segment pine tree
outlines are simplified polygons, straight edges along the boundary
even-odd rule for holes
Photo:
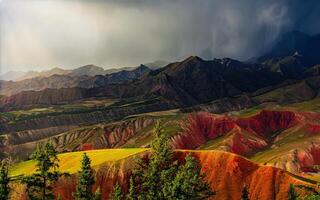
[[[178,170],[176,175],[172,181],[167,182],[163,189],[165,195],[165,199],[192,199],[196,200],[201,199],[206,199],[214,194],[210,188],[210,187],[204,180],[204,176],[200,173],[201,168],[197,160],[190,154],[188,154],[185,159],[185,164],[180,166]]]
[[[291,183],[289,187],[288,196],[288,200],[297,200],[298,198],[298,194],[296,193],[294,184]]]
[[[36,171],[33,175],[23,177],[21,181],[24,184],[26,184],[26,191],[29,198],[33,200],[36,199],[47,200],[54,199],[54,195],[50,186],[53,183],[57,181],[62,174],[58,172],[59,164],[58,166],[59,159],[58,161],[57,153],[51,143],[47,143],[44,145],[39,145],[36,151],[32,154],[31,159],[36,161]]]
[[[0,200],[7,200],[9,199],[10,189],[9,185],[10,181],[10,179],[8,173],[8,162],[4,161],[3,160],[0,164]]]
[[[117,182],[114,187],[112,192],[110,196],[110,200],[123,200],[124,198],[124,196],[121,189],[120,185],[117,183],[119,182]]]
[[[241,200],[249,200],[249,194],[247,186],[245,185],[242,190]]]
[[[91,200],[95,197],[94,196],[92,192],[92,187],[95,182],[93,174],[93,171],[91,167],[91,161],[89,157],[84,152],[81,164],[81,169],[78,173],[78,183],[75,195],[75,199],[80,200]]]
[[[100,190],[100,188],[97,188],[94,195],[94,200],[101,200],[102,198],[102,194]]]
[[[172,178],[175,173],[173,169],[172,164],[173,152],[169,145],[168,136],[164,132],[159,122],[157,122],[155,126],[153,131],[155,138],[151,144],[152,152],[147,163],[141,159],[137,163],[138,168],[134,172],[134,177],[135,185],[140,187],[137,188],[139,195],[142,199],[153,199],[155,200],[164,198],[164,195],[162,191],[162,187],[164,183],[172,179]]]
[[[127,195],[127,198],[125,199],[130,200],[136,200],[136,198],[135,191],[136,191],[133,180],[133,176],[130,177],[129,191]]]
[[[138,159],[136,163],[136,167],[133,171],[133,174],[130,183],[129,193],[127,197],[131,199],[143,199],[141,200],[150,199],[156,200],[171,199],[203,199],[212,195],[213,194],[209,187],[205,182],[202,175],[200,173],[200,167],[198,162],[191,156],[186,156],[186,163],[179,167],[178,161],[173,161],[173,151],[170,147],[169,143],[169,139],[158,122],[155,126],[154,130],[155,138],[151,144],[152,152],[148,159]]]
[[[4,159],[8,157],[7,153],[3,151],[0,151],[0,159]],[[4,136],[2,135],[0,135],[0,147],[4,147],[4,143],[3,145],[4,141]]]

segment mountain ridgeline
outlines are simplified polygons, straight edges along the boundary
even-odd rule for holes
[[[244,95],[250,97],[259,95],[274,90],[287,87],[301,85],[314,93],[318,92],[317,87],[310,86],[310,78],[313,85],[317,85],[320,67],[319,50],[320,36],[310,36],[296,31],[289,33],[279,40],[269,52],[252,62],[243,62],[228,58],[208,60],[193,56],[179,62],[171,63],[165,66],[154,67],[150,62],[150,68],[144,64],[130,70],[122,70],[113,73],[105,74],[102,68],[95,66],[85,66],[68,72],[55,69],[48,72],[44,75],[19,81],[0,81],[0,105],[0,109],[4,111],[13,109],[30,108],[37,106],[45,106],[66,104],[84,99],[101,98],[115,99],[129,103],[154,100],[168,103],[175,107],[188,107],[208,103],[225,98],[237,98]],[[60,72],[52,75],[52,71]]]

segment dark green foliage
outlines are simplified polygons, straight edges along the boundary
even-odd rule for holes
[[[147,161],[142,159],[137,161],[137,168],[133,172],[133,180],[135,187],[135,193],[139,195],[138,199],[164,199],[164,195],[162,191],[162,186],[173,177],[169,175],[171,170],[173,176],[172,163],[172,151],[169,147],[168,138],[166,134],[164,134],[159,122],[157,122],[154,128],[155,139],[151,142],[152,153]]]
[[[3,160],[0,164],[0,200],[7,200],[9,199],[10,189],[9,185],[10,181],[10,179],[8,173],[8,162],[4,161]]]
[[[201,175],[200,170],[200,166],[196,159],[190,154],[188,154],[185,159],[186,161],[184,165],[180,165],[178,170],[173,180],[174,181],[169,181],[165,184],[163,189],[164,193],[165,199],[181,199],[185,200],[192,199],[196,200],[199,199],[206,199],[214,194],[213,193],[208,185],[205,183],[203,175]]]
[[[91,167],[91,161],[89,157],[88,157],[86,153],[84,153],[81,165],[81,169],[78,173],[78,183],[75,195],[75,199],[80,200],[92,200],[94,196],[92,192],[92,187],[95,182],[93,174],[93,171]]]
[[[120,186],[118,183],[116,183],[110,196],[110,200],[123,200],[124,198],[124,196]]]
[[[2,150],[0,152],[0,160],[3,159],[7,158],[8,157],[7,153]],[[0,135],[0,148],[4,146],[3,141],[4,143],[4,136]]]
[[[130,178],[129,191],[126,198],[128,200],[135,200],[137,198],[135,192],[136,191],[133,180],[133,179],[132,175]]]
[[[101,188],[97,188],[97,190],[95,192],[94,196],[94,200],[102,200],[102,195],[100,189]]]
[[[26,191],[29,199],[34,200],[45,200],[54,199],[54,194],[52,193],[52,189],[50,185],[55,182],[59,179],[59,177],[63,175],[58,172],[59,165],[58,164],[59,161],[57,157],[57,153],[51,143],[48,143],[44,145],[39,145],[34,153],[32,154],[31,159],[36,161],[36,172],[30,176],[26,176],[22,178],[21,182],[26,185]]]
[[[249,194],[247,186],[245,185],[242,190],[241,200],[249,200]]]
[[[303,200],[320,200],[320,194],[318,190],[312,187],[304,185],[295,185],[295,188],[298,188],[302,190],[307,194],[309,194],[309,195],[302,197],[296,199]]]
[[[288,200],[297,200],[299,195],[296,193],[294,184],[291,183],[289,187],[288,196]]]
[[[305,200],[320,200],[320,195],[313,194],[313,195],[308,196],[302,199]]]
[[[204,182],[203,177],[200,173],[200,167],[197,161],[190,155],[187,156],[185,164],[179,166],[178,161],[173,159],[173,152],[169,145],[169,138],[163,131],[158,121],[154,129],[155,138],[151,145],[152,152],[148,159],[138,159],[137,163],[137,167],[133,170],[132,181],[130,181],[130,185],[128,199],[151,199],[155,200],[176,199],[205,199],[213,194],[209,186]]]

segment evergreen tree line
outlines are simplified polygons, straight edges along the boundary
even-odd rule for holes
[[[128,192],[124,192],[119,184],[116,183],[109,198],[113,200],[158,200],[168,200],[206,199],[214,195],[209,186],[204,179],[204,175],[200,173],[200,166],[197,160],[190,154],[187,155],[183,163],[179,163],[179,161],[173,157],[173,152],[169,145],[169,139],[158,122],[154,128],[154,132],[155,138],[150,146],[152,150],[147,159],[136,158],[136,162],[130,179]],[[59,172],[59,159],[52,143],[48,143],[43,145],[39,145],[30,158],[36,162],[36,172],[28,176],[16,177],[14,181],[9,175],[9,166],[8,162],[2,162],[0,166],[0,200],[8,200],[11,191],[10,182],[19,180],[25,186],[28,199],[33,200],[46,200],[61,199],[61,196],[54,196],[52,185],[58,181],[61,176],[69,176],[69,174]],[[94,176],[94,172],[91,167],[91,160],[85,152],[81,162],[81,168],[78,173],[76,191],[73,195],[76,200],[101,200],[102,196],[99,188],[93,192],[93,186],[95,182]]]

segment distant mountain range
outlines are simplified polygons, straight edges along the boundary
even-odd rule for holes
[[[320,63],[320,46],[315,45],[320,42],[320,36],[310,36],[296,31],[288,34],[275,45],[268,53],[258,58],[256,62],[243,62],[228,58],[208,60],[204,60],[196,56],[192,56],[182,61],[168,64],[164,67],[156,67],[152,66],[153,70],[144,65],[128,70],[124,70],[104,75],[99,74],[107,72],[101,68],[91,65],[82,67],[63,74],[46,77],[42,76],[17,82],[0,81],[0,94],[7,96],[1,99],[1,107],[11,107],[21,103],[22,105],[59,103],[76,100],[80,98],[94,98],[99,97],[121,99],[130,99],[130,101],[137,101],[160,98],[173,106],[187,107],[206,103],[224,98],[233,97],[245,94],[259,94],[263,91],[269,91],[286,86],[303,80],[307,80],[311,77],[319,77]],[[67,90],[71,91],[64,97]],[[56,69],[52,71],[63,72]]]
[[[147,66],[142,64],[138,67],[134,68],[126,68],[112,69],[104,70],[103,68],[92,65],[88,65],[72,70],[66,70],[59,68],[54,68],[50,70],[41,72],[37,72],[31,71],[26,74],[17,81],[0,81],[0,95],[10,96],[18,93],[24,91],[36,91],[43,90],[47,88],[56,89],[65,88],[80,87],[84,88],[101,87],[105,86],[106,84],[119,83],[125,82],[139,78],[152,70]],[[156,69],[161,67],[166,62],[157,62],[153,63],[149,63],[152,69]],[[7,72],[13,78],[13,72]]]
[[[30,71],[26,72],[18,71],[10,71],[4,74],[0,75],[0,80],[9,81],[19,81],[40,77],[49,77],[55,75],[66,75],[74,77],[85,76],[89,76],[104,75],[113,73],[125,70],[129,71],[137,67],[125,67],[117,68],[105,69],[101,67],[90,64],[91,65],[86,65],[78,68],[69,70],[56,67],[49,70],[41,71],[40,72],[36,71]],[[149,63],[144,64],[142,64],[153,70],[157,69],[164,66],[168,64],[168,62],[164,61],[157,61]]]

